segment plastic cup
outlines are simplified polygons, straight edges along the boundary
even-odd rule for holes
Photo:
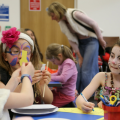
[[[107,106],[103,104],[102,105],[104,112],[104,120],[120,120],[120,106],[116,107],[113,107]]]

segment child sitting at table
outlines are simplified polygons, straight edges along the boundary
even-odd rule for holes
[[[120,91],[120,38],[117,43],[113,46],[108,63],[109,67],[111,71],[112,72],[100,72],[97,74],[95,76],[92,80],[90,84],[84,89],[82,93],[86,99],[88,99],[92,96],[95,91],[96,91],[95,98],[100,98],[100,95],[105,95],[109,102],[109,100],[110,96],[115,95],[119,101],[120,97],[119,95]],[[81,109],[81,110],[85,112],[89,112],[93,109],[94,105],[94,103],[88,102],[85,101],[81,95],[79,95],[76,100],[77,107]],[[98,105],[98,107],[102,108],[102,103],[101,101]]]
[[[32,82],[30,78],[31,77],[33,77],[34,73],[34,68],[30,61],[29,63],[23,63],[21,67],[14,71],[8,83],[7,84],[4,88],[5,89],[0,89],[0,120],[10,120],[10,119],[7,109],[23,107],[28,106],[33,104],[34,98],[33,91],[31,83]],[[13,92],[19,83],[20,82],[22,82],[22,86],[21,91],[22,92],[18,93]],[[21,79],[19,78],[20,74],[22,75]],[[26,75],[30,76],[28,77],[24,76]],[[1,70],[0,72],[1,74]],[[26,85],[27,83],[27,87]]]
[[[40,69],[41,67],[39,60],[40,61],[37,50],[34,45],[34,43],[33,41],[27,34],[21,33],[18,31],[17,31],[15,27],[12,28],[6,31],[3,31],[2,34],[1,42],[2,42],[0,46],[0,65],[1,75],[0,88],[4,88],[10,79],[13,72],[20,67],[20,62],[19,64],[21,57],[22,59],[22,50],[27,51],[27,58],[26,56],[27,61],[31,61],[34,66],[36,70],[35,69],[34,75],[32,79],[32,85],[34,85],[34,89],[35,101],[36,103],[40,103],[42,98],[44,103],[48,104],[52,103],[53,99],[53,95],[51,91],[48,86],[49,81],[50,83],[51,78],[51,74],[46,70],[41,71]],[[22,83],[20,83],[16,88],[14,91],[15,92],[20,92],[22,87]],[[45,89],[44,98],[43,96],[44,84],[47,84],[45,85]]]
[[[62,87],[57,88],[57,91],[53,91],[53,94],[54,98],[52,104],[58,107],[61,107],[71,102],[72,101],[74,101],[75,97],[76,84],[77,76],[77,71],[76,64],[75,66],[76,61],[72,54],[72,52],[67,46],[63,45],[61,45],[53,43],[54,44],[50,44],[47,48],[46,53],[46,59],[47,59],[53,63],[54,64],[58,65],[58,71],[55,73],[51,74],[51,81],[58,81],[62,83]]]

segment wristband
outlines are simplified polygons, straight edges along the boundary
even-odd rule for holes
[[[22,82],[24,77],[28,77],[32,84],[32,79],[30,75],[28,74],[23,74],[21,77],[21,82]]]

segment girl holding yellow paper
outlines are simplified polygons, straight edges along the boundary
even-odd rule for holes
[[[0,67],[1,75],[0,88],[4,88],[7,84],[10,79],[13,72],[20,67],[20,63],[19,62],[22,57],[22,50],[28,51],[27,52],[27,61],[31,61],[34,66],[36,70],[32,79],[32,85],[34,85],[34,94],[35,92],[40,99],[41,97],[43,101],[45,102],[43,103],[48,103],[48,104],[52,102],[53,98],[52,92],[51,91],[46,84],[45,88],[46,87],[44,98],[43,99],[42,97],[43,91],[43,86],[46,82],[47,85],[50,81],[51,80],[51,76],[49,72],[45,70],[41,72],[40,70],[41,66],[39,60],[40,62],[39,56],[38,58],[38,53],[34,45],[34,43],[33,41],[27,34],[21,33],[18,31],[17,31],[15,27],[3,32],[2,33],[3,38],[2,36],[1,42],[2,42],[0,46]],[[20,83],[16,88],[14,91],[15,92],[19,92],[21,91],[22,83]],[[41,82],[38,82],[39,81]]]

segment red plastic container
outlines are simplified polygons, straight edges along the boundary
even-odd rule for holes
[[[104,120],[120,120],[120,106],[116,107],[105,106],[103,103],[102,105],[104,112]]]

